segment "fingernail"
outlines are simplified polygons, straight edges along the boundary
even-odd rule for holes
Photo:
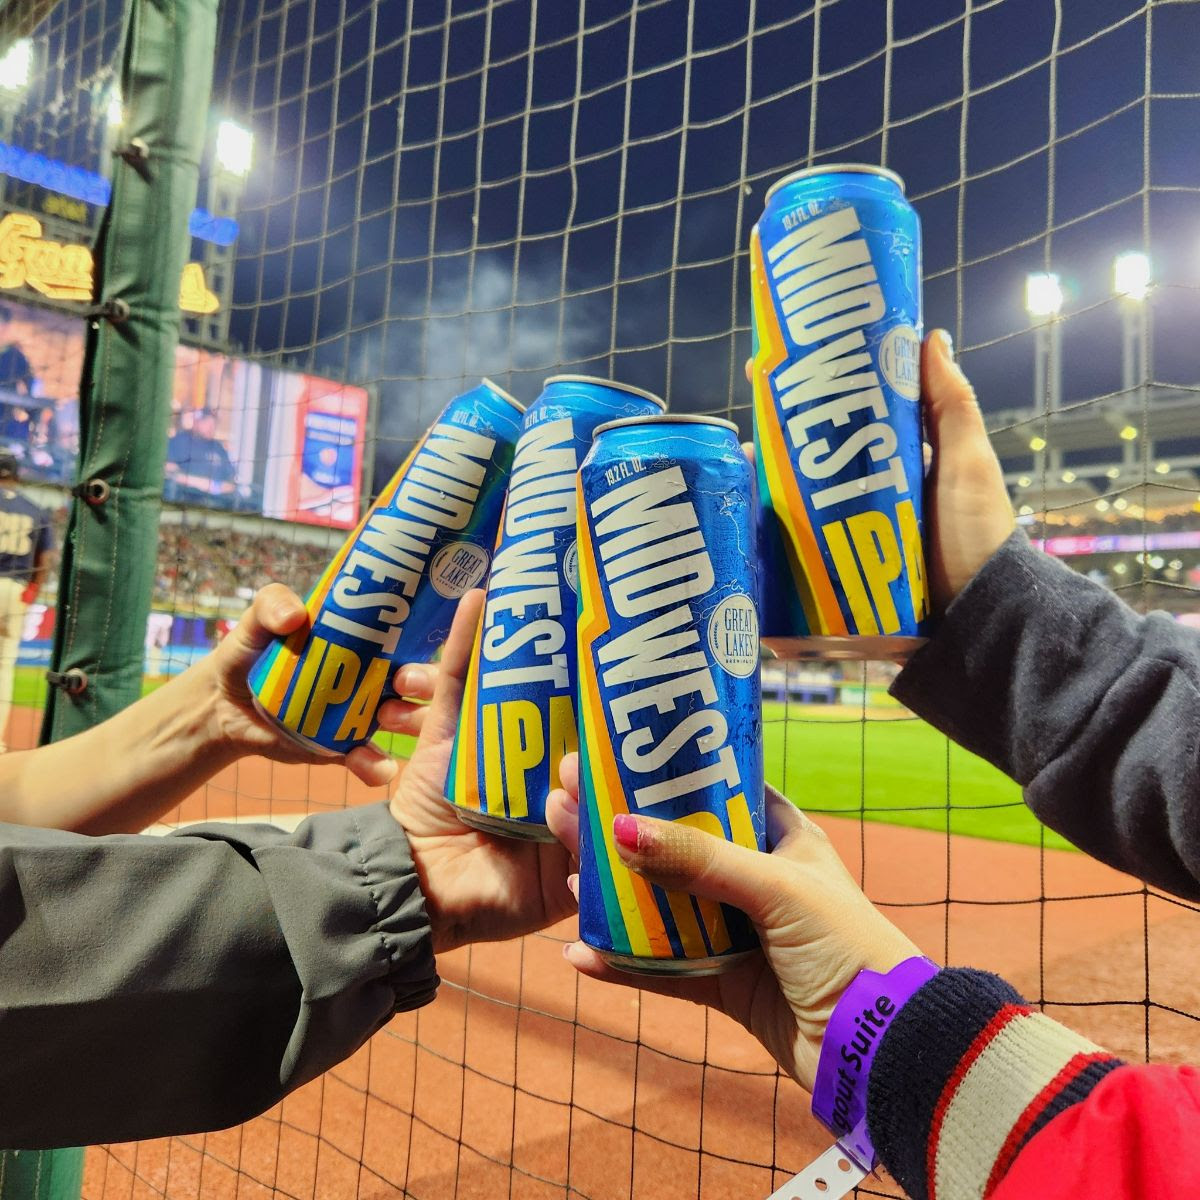
[[[636,818],[627,814],[622,814],[614,817],[613,826],[613,833],[617,846],[623,849],[636,852],[639,846],[638,823]]]
[[[579,810],[579,800],[564,790],[564,797],[562,804],[567,811],[573,815],[577,815]]]
[[[293,605],[283,601],[272,606],[270,613],[273,623],[278,624],[284,623],[297,614],[297,608]]]
[[[953,340],[951,334],[946,329],[938,329],[937,334],[946,355],[951,361],[956,361]]]
[[[394,681],[395,689],[402,694],[409,692],[427,688],[429,680],[429,673],[421,666],[404,666],[398,671]]]
[[[578,873],[573,873],[567,876],[566,882],[568,887],[578,904],[579,900],[579,877]]]

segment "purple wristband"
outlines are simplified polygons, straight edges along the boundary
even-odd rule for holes
[[[868,1077],[879,1043],[902,1006],[941,969],[925,957],[913,957],[899,964],[886,974],[862,969],[835,1006],[823,1037],[812,1098],[812,1112],[834,1134],[843,1150],[868,1172],[874,1169],[877,1159],[866,1126]]]

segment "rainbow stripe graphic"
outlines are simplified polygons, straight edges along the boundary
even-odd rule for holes
[[[479,694],[482,653],[482,642],[486,612],[486,607],[481,611],[465,685],[459,724],[454,741],[448,775],[447,797],[454,805],[482,812],[483,802],[479,786],[479,756],[481,744],[486,755],[490,749],[495,765],[487,769],[498,770],[500,751],[497,737],[494,730],[489,744],[479,740]],[[495,545],[499,546],[503,536],[506,502],[501,508]],[[498,795],[500,790],[488,788],[489,794]]]
[[[284,704],[301,661],[305,660],[314,677],[320,665],[319,656],[304,656],[309,640],[311,623],[320,611],[345,561],[371,517],[376,511],[390,506],[407,474],[409,467],[427,438],[427,434],[413,449],[326,569],[304,603],[309,621],[287,638],[273,643],[255,665],[249,677],[249,685],[263,711],[294,731],[298,726],[301,713],[295,713],[295,720],[290,720]],[[307,697],[308,687],[296,689],[297,694]]]
[[[753,401],[759,475],[764,506],[773,511],[781,527],[786,558],[808,633],[827,635],[846,635],[848,630],[835,585],[822,558],[819,542],[809,517],[807,505],[797,485],[770,381],[772,372],[787,360],[787,348],[777,314],[764,259],[760,234],[756,226],[751,237],[751,280],[753,321],[758,344],[753,361]]]

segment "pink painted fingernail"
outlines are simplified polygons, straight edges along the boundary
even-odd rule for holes
[[[637,818],[627,814],[622,814],[615,817],[613,823],[613,832],[616,843],[619,847],[631,851],[637,851],[639,842]]]
[[[567,876],[566,884],[577,902],[579,901],[579,877],[578,873],[573,873]]]

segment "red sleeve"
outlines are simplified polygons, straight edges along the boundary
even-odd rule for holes
[[[1057,1115],[1027,1142],[987,1200],[1189,1200],[1200,1195],[1200,1071],[1193,1067],[1150,1066],[1123,1066],[1103,1078],[1084,1100]]]

